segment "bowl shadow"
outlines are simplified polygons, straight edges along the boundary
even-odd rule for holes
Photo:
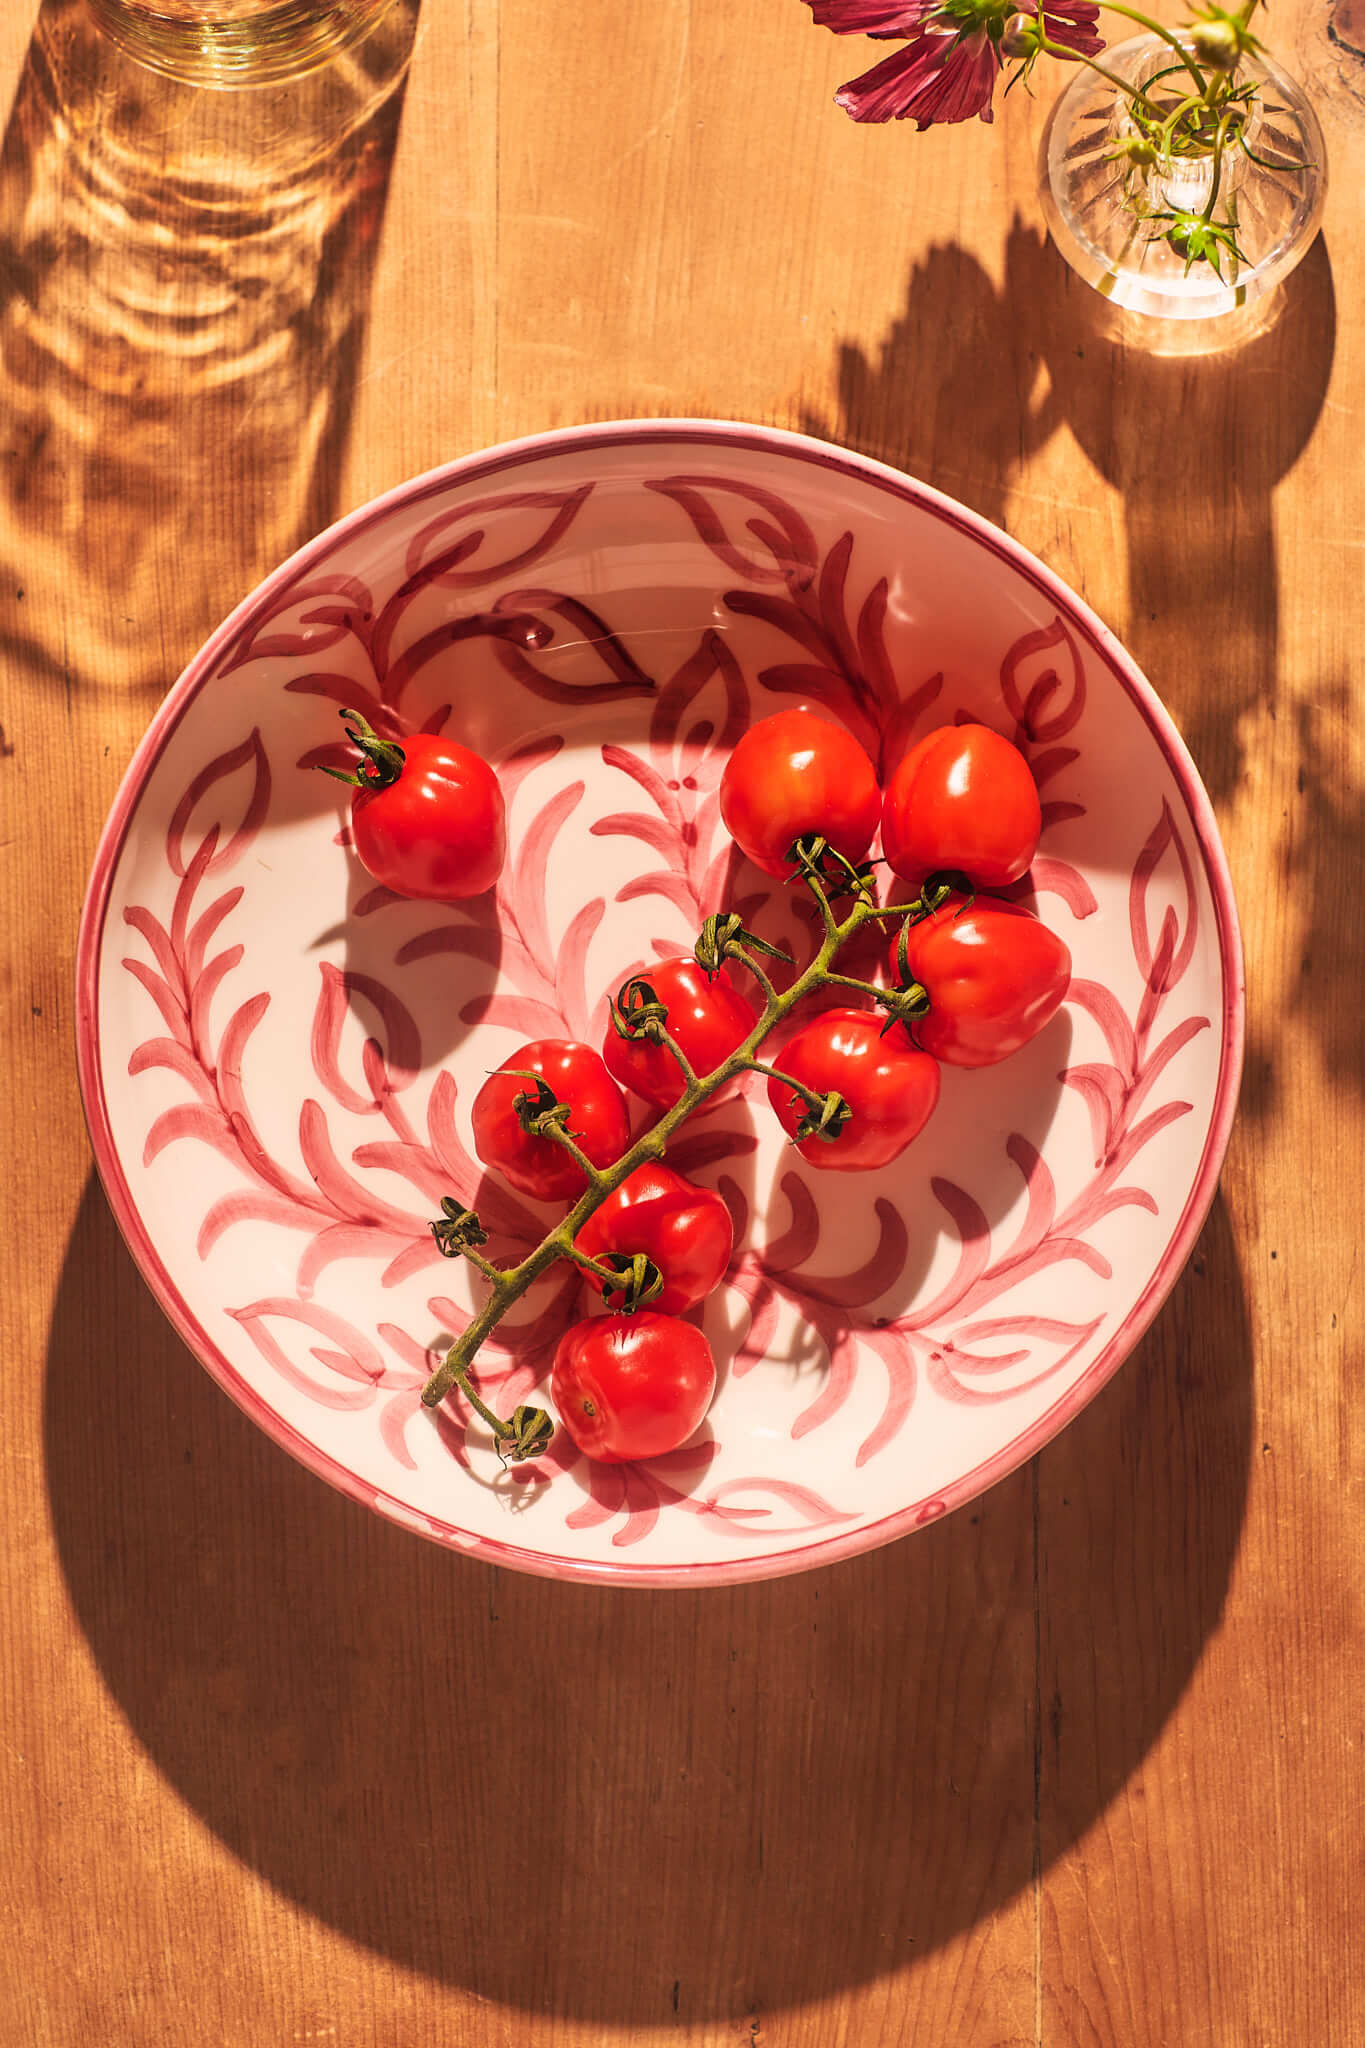
[[[1243,1516],[1252,1431],[1250,1335],[1236,1248],[1221,1197],[1165,1311],[1121,1371],[1052,1446],[967,1508],[909,1539],[809,1575],[693,1593],[614,1590],[521,1577],[426,1545],[315,1482],[224,1401],[163,1320],[123,1245],[93,1174],[74,1224],[48,1337],[44,1448],[53,1525],[74,1607],[113,1699],[171,1787],[252,1870],[331,1927],[405,1967],[515,2009],[643,2027],[757,2014],[873,1979],[935,1948],[1029,1888],[1134,1773],[1178,1700],[1221,1613]]]

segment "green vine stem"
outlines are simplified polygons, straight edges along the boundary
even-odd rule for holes
[[[1208,81],[1175,32],[1140,12],[1120,3],[1120,0],[1099,0],[1099,4],[1107,11],[1115,13],[1130,20],[1167,43],[1175,53],[1184,67],[1191,73],[1201,98],[1208,93]],[[1251,0],[1244,13],[1244,20],[1248,20],[1258,0]]]
[[[607,1169],[593,1166],[564,1127],[565,1104],[537,1108],[539,1097],[524,1097],[523,1126],[568,1150],[581,1166],[588,1184],[571,1211],[514,1267],[499,1269],[473,1249],[486,1238],[476,1219],[447,1200],[444,1219],[431,1226],[443,1253],[468,1258],[489,1283],[488,1297],[422,1390],[423,1404],[434,1409],[456,1384],[498,1435],[500,1453],[510,1460],[541,1454],[549,1435],[495,1417],[472,1395],[467,1372],[479,1349],[514,1303],[559,1259],[570,1259],[617,1290],[626,1288],[624,1276],[584,1257],[574,1242],[584,1223],[639,1166],[662,1159],[673,1135],[701,1104],[742,1073],[755,1071],[777,1079],[806,1101],[814,1129],[832,1137],[849,1112],[839,1097],[819,1095],[755,1057],[766,1037],[809,995],[831,981],[830,966],[841,947],[868,923],[888,917],[914,922],[934,908],[934,891],[911,903],[882,908],[871,901],[869,873],[830,856],[823,842],[798,841],[792,856],[820,909],[825,936],[814,958],[785,991],[778,991],[751,954],[776,951],[744,930],[732,912],[708,920],[695,948],[701,964],[713,973],[727,957],[749,968],[765,995],[764,1008],[746,1039],[711,1074],[695,1076],[659,1019],[649,1019],[649,1027],[677,1058],[686,1083],[678,1100]],[[840,979],[891,1008],[891,1022],[908,999],[928,1006],[922,990],[890,991]],[[840,918],[825,884],[854,897],[853,907]]]

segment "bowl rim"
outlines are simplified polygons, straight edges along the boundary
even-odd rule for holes
[[[75,961],[77,1075],[94,1158],[113,1216],[138,1268],[170,1323],[209,1374],[268,1437],[341,1493],[403,1526],[472,1557],[546,1578],[646,1588],[735,1584],[820,1568],[894,1541],[970,1501],[1040,1451],[1098,1393],[1149,1327],[1189,1257],[1215,1192],[1236,1111],[1245,1045],[1244,954],[1231,876],[1210,798],[1173,720],[1143,672],[1099,616],[1031,551],[969,507],[874,457],[792,430],[725,419],[662,417],[589,422],[521,436],[447,461],[398,484],[350,511],[300,547],[241,600],[187,664],[159,707],[130,759],[97,844],[81,914]],[[1213,903],[1224,989],[1218,1074],[1206,1140],[1188,1197],[1153,1275],[1085,1373],[1016,1438],[937,1494],[854,1529],[768,1553],[704,1562],[655,1565],[566,1557],[483,1536],[411,1509],[318,1448],[275,1411],[233,1365],[199,1321],[157,1253],[122,1170],[106,1103],[98,1036],[99,969],[113,879],[144,782],[223,655],[255,617],[322,558],[406,505],[549,456],[658,442],[774,454],[857,478],[973,537],[1046,596],[1115,672],[1154,735],[1195,824]]]

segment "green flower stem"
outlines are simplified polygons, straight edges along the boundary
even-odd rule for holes
[[[1212,173],[1209,195],[1200,218],[1207,224],[1211,223],[1220,188],[1225,141],[1229,116],[1224,112],[1220,117],[1214,139],[1212,155]]]
[[[1191,95],[1176,106],[1163,123],[1155,140],[1155,146],[1163,157],[1169,153],[1174,130],[1179,120],[1196,108],[1205,106],[1206,102],[1201,95]]]
[[[910,902],[885,906],[866,905],[868,921],[889,918],[899,920],[912,917],[918,922],[929,913],[922,897],[918,897]]]
[[[1093,57],[1052,40],[1043,33],[1038,38],[1038,48],[1047,54],[1068,61],[1079,62],[1094,72],[1127,98],[1144,119],[1156,119],[1156,114],[1147,98],[1145,90],[1132,85]]]
[[[1175,33],[1133,8],[1120,4],[1120,0],[1099,0],[1099,4],[1104,8],[1134,22],[1167,43],[1175,52],[1194,79],[1201,98],[1207,98],[1208,83],[1203,73],[1191,55],[1183,46]]]
[[[885,997],[887,992],[870,983],[851,977],[831,973],[827,978],[827,985],[849,989],[880,1000]]]
[[[621,1295],[623,1311],[629,1313],[654,1301],[663,1290],[663,1277],[658,1268],[645,1254],[634,1255],[632,1266],[624,1267],[594,1259],[575,1246],[572,1259],[585,1276],[595,1278],[602,1287],[604,1299],[613,1294]]]
[[[398,742],[383,740],[360,714],[351,710],[341,710],[342,721],[353,721],[346,728],[347,738],[359,749],[361,758],[357,766],[349,771],[324,766],[322,771],[334,779],[359,789],[377,791],[393,785],[402,774],[406,759],[405,751]]]
[[[487,1299],[423,1388],[423,1405],[434,1409],[457,1383],[468,1391],[467,1370],[479,1349],[514,1303],[560,1258],[582,1262],[574,1242],[585,1221],[641,1164],[663,1159],[669,1140],[699,1105],[745,1071],[775,1072],[756,1060],[757,1049],[771,1032],[806,996],[827,982],[830,964],[840,947],[871,918],[891,914],[860,899],[844,921],[836,919],[820,883],[808,876],[806,881],[819,902],[827,933],[818,953],[784,993],[772,992],[752,1030],[730,1056],[709,1075],[687,1079],[679,1099],[607,1169],[598,1169],[585,1160],[567,1133],[558,1132],[559,1141],[580,1159],[589,1183],[571,1212],[516,1266],[506,1270],[489,1269],[490,1289]],[[784,1074],[779,1078],[800,1094],[808,1093]],[[503,1423],[500,1435],[512,1433]]]
[[[826,934],[825,947],[829,946],[831,940],[836,940],[840,927],[827,894],[823,886],[814,874],[808,873],[803,877],[817,902]]]
[[[919,999],[922,1007],[910,1013],[916,1016],[923,1014],[923,1009],[928,1007],[928,992],[917,982],[892,990],[850,977],[831,974],[826,977],[827,985],[846,988],[857,992],[897,1015],[905,1021],[907,1017],[906,1005]]]
[[[574,1248],[573,1261],[583,1273],[618,1291],[623,1291],[629,1276],[621,1271],[589,1256]]]

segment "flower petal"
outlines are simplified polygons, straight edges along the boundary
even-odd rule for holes
[[[997,49],[983,30],[962,37],[950,29],[928,28],[865,74],[842,87],[835,99],[857,121],[914,118],[921,132],[937,122],[956,123],[978,115],[988,123],[992,118],[991,99],[1002,62]]]
[[[941,64],[942,57],[935,45],[918,40],[889,55],[867,72],[843,85],[835,95],[836,102],[857,122],[881,122],[904,118],[910,110],[909,101]]]
[[[863,33],[873,37],[909,37],[918,31],[935,0],[808,0],[815,25],[822,26],[837,34]]]
[[[1046,0],[1042,10],[1043,25],[1050,39],[1080,54],[1092,56],[1104,48],[1104,38],[1096,33],[1100,10],[1091,0]]]

